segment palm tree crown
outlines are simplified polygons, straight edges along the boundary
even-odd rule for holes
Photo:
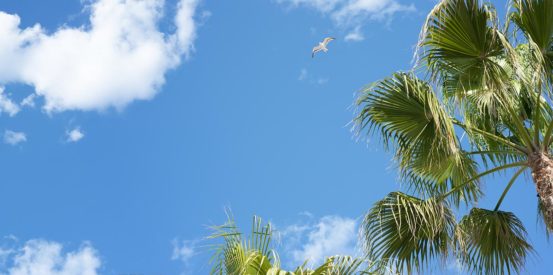
[[[381,259],[384,264],[400,272],[420,271],[433,261],[454,256],[470,273],[489,274],[517,273],[522,270],[527,256],[533,251],[526,239],[526,232],[522,223],[513,213],[501,211],[501,205],[511,187],[519,176],[526,171],[530,171],[538,196],[539,212],[549,232],[553,231],[553,156],[550,151],[553,140],[553,110],[551,103],[553,92],[553,0],[514,0],[509,2],[509,11],[504,24],[500,23],[493,6],[474,0],[442,0],[430,12],[422,29],[416,54],[418,62],[411,72],[399,72],[364,89],[356,102],[359,109],[355,120],[359,133],[378,134],[386,148],[394,153],[402,180],[408,187],[408,193],[393,192],[377,203],[366,215],[362,227],[366,251],[369,256]],[[456,220],[452,208],[474,205],[483,194],[480,188],[482,177],[508,169],[513,173],[494,209],[473,208],[460,221]]]
[[[251,234],[249,239],[244,239],[242,234],[236,225],[233,218],[229,215],[228,223],[213,228],[214,232],[208,239],[223,239],[222,243],[214,245],[214,253],[211,261],[213,266],[211,274],[246,275],[343,275],[366,274],[382,274],[383,265],[377,266],[374,262],[370,262],[364,258],[356,258],[348,256],[336,256],[328,257],[323,264],[313,269],[307,267],[308,261],[291,272],[281,269],[280,260],[278,254],[272,247],[272,240],[274,232],[270,223],[264,225],[259,217],[254,215]]]

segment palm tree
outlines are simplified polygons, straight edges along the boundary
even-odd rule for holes
[[[371,85],[362,91],[356,103],[358,111],[355,121],[359,134],[379,135],[385,148],[393,152],[401,178],[407,188],[407,192],[393,192],[377,203],[366,215],[362,225],[365,249],[369,257],[384,259],[383,264],[402,272],[420,271],[436,261],[454,258],[471,273],[488,274],[519,273],[523,268],[526,258],[533,250],[526,238],[527,233],[521,221],[512,213],[501,210],[501,204],[518,177],[526,171],[530,171],[538,196],[538,210],[549,235],[553,230],[553,116],[553,0],[511,0],[505,24],[500,24],[494,6],[474,0],[442,0],[431,11],[421,31],[414,69],[408,72],[398,72]],[[480,185],[484,176],[504,171],[513,173],[494,209],[473,208],[457,223],[452,208],[472,207],[483,195]]]
[[[327,258],[323,264],[315,269],[311,269],[307,267],[307,261],[292,272],[285,271],[281,269],[279,257],[275,250],[272,249],[272,238],[274,233],[270,223],[263,225],[259,217],[254,216],[251,235],[249,239],[245,240],[239,230],[231,216],[229,216],[228,222],[220,226],[213,227],[214,232],[208,239],[223,239],[222,243],[214,245],[214,254],[211,261],[213,265],[211,274],[248,275],[340,275],[367,274],[382,274],[376,268],[376,266],[363,259],[346,256],[335,256]]]

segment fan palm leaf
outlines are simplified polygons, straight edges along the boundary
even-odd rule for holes
[[[373,259],[380,259],[381,264],[400,273],[405,271],[411,273],[426,266],[433,260],[447,257],[448,245],[451,241],[450,237],[455,227],[455,219],[453,214],[446,203],[433,200],[423,200],[398,192],[392,192],[382,200],[376,203],[363,219],[362,234],[365,240],[367,255]]]
[[[510,274],[512,271],[517,273],[521,271],[528,253],[532,252],[532,248],[526,239],[526,231],[522,223],[513,213],[500,211],[494,211],[478,208],[473,208],[468,215],[461,220],[458,227],[458,239],[460,255],[460,259],[466,268],[474,274]]]
[[[431,190],[443,191],[448,188],[465,182],[476,175],[475,165],[470,155],[461,151],[456,136],[452,120],[436,96],[431,87],[411,74],[403,73],[396,73],[391,77],[376,83],[362,91],[357,104],[363,106],[355,120],[359,130],[365,129],[370,133],[379,132],[386,146],[393,149],[406,183],[416,190],[424,192]],[[458,191],[455,201],[474,201],[480,196],[479,184],[475,180]]]

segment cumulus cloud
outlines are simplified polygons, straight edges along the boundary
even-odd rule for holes
[[[325,216],[316,221],[310,220],[310,222],[290,225],[284,228],[281,232],[281,236],[286,249],[289,254],[291,266],[297,266],[302,264],[305,260],[309,260],[311,264],[315,265],[323,262],[325,257],[336,255],[344,255],[357,256],[356,248],[357,234],[357,223],[355,219],[337,216]]]
[[[395,14],[401,12],[412,12],[416,10],[414,4],[403,4],[396,0],[276,0],[277,3],[283,4],[293,8],[304,7],[314,9],[318,11],[332,20],[337,27],[355,30],[346,35],[346,41],[362,41],[362,34],[359,29],[361,25],[369,20],[373,20],[390,22]]]
[[[95,249],[89,244],[85,244],[75,251],[64,252],[61,244],[54,242],[37,239],[28,241],[21,247],[8,249],[4,257],[8,257],[3,266],[0,266],[0,273],[12,275],[33,275],[37,274],[46,275],[70,275],[74,274],[87,275],[94,275],[98,274],[98,270],[101,266],[101,261]]]
[[[17,132],[10,130],[5,130],[4,135],[4,143],[11,145],[16,145],[23,142],[27,141],[27,138],[25,133],[23,132]]]
[[[80,127],[78,127],[66,132],[66,137],[67,135],[66,141],[69,142],[76,142],[80,140],[85,136],[83,132],[81,131]]]
[[[0,84],[21,83],[32,85],[37,95],[44,98],[46,112],[56,112],[68,110],[100,110],[112,107],[120,109],[135,100],[144,100],[151,99],[165,82],[165,72],[180,65],[182,57],[187,57],[193,49],[193,43],[196,37],[196,24],[194,20],[198,0],[181,0],[176,7],[177,11],[173,22],[176,30],[172,33],[164,33],[159,28],[159,22],[163,15],[164,0],[91,0],[89,24],[77,27],[62,27],[53,32],[47,31],[39,24],[26,28],[20,28],[21,18],[17,15],[0,12],[0,70]]]

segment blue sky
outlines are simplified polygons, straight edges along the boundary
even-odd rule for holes
[[[355,92],[367,84],[399,70],[409,69],[419,30],[434,1],[386,0],[356,1],[367,5],[349,5],[343,0],[213,1],[145,1],[75,0],[61,2],[24,0],[0,2],[0,85],[0,118],[2,183],[0,189],[0,273],[36,268],[77,273],[89,270],[102,274],[207,274],[209,253],[202,246],[202,238],[210,233],[205,227],[225,222],[224,207],[230,207],[239,224],[247,230],[253,214],[271,220],[283,234],[282,257],[289,267],[316,251],[326,255],[354,252],[356,220],[377,200],[399,187],[391,158],[376,141],[357,141],[350,130]],[[504,209],[513,211],[523,220],[538,256],[530,259],[526,272],[539,275],[553,268],[551,247],[536,220],[535,189],[527,176],[513,187],[504,204]],[[485,181],[486,198],[479,206],[493,207],[506,181],[501,176]],[[328,35],[336,37],[328,53],[311,58],[310,49]],[[446,272],[456,273],[453,263]]]

